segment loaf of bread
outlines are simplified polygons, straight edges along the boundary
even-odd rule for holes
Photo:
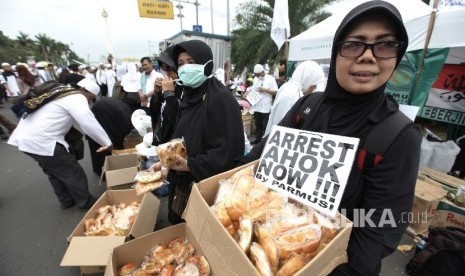
[[[186,150],[184,144],[184,140],[182,139],[174,139],[166,143],[159,145],[156,150],[159,159],[161,163],[164,167],[170,168],[176,165],[177,159],[176,160],[176,155],[180,155],[181,157],[186,158],[187,156]]]

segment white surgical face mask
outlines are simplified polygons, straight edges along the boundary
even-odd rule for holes
[[[212,75],[208,76],[204,76],[204,69],[206,65],[213,60],[209,60],[209,61],[202,65],[203,64],[186,64],[182,66],[178,69],[178,74],[179,78],[182,82],[182,85],[187,86],[192,88],[196,88],[203,84],[209,77],[210,79]]]

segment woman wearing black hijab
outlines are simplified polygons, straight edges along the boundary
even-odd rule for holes
[[[244,153],[244,135],[240,108],[236,100],[222,83],[212,76],[213,65],[212,60],[213,56],[210,47],[202,41],[192,40],[176,44],[173,50],[173,60],[177,66],[179,78],[183,86],[183,95],[179,109],[177,122],[173,138],[184,138],[187,152],[187,159],[178,156],[178,164],[170,169],[167,178],[170,183],[169,206],[169,219],[173,224],[182,222],[181,215],[186,206],[193,181],[197,182],[230,169],[234,167],[234,158]],[[151,169],[158,170],[162,166],[157,162]]]
[[[369,1],[354,8],[343,20],[335,34],[327,86],[322,96],[303,123],[299,125],[296,120],[300,107],[307,97],[301,98],[286,115],[279,125],[288,127],[333,134],[360,138],[360,145],[363,146],[371,127],[398,110],[398,103],[384,92],[386,84],[405,52],[408,44],[408,37],[399,12],[393,5],[383,1]],[[366,223],[364,227],[353,227],[347,250],[349,262],[337,267],[330,275],[378,275],[381,268],[381,260],[395,250],[408,225],[407,214],[411,211],[418,168],[421,139],[420,129],[411,123],[401,131],[384,155],[384,159],[373,168],[365,170],[359,170],[355,161],[338,210],[344,210],[349,219],[354,220],[354,213],[361,214],[361,210],[368,214],[376,227]],[[263,139],[242,162],[247,162],[259,158],[267,140]],[[380,222],[387,219],[386,214],[391,215],[395,225]]]

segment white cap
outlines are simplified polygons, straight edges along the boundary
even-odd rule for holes
[[[85,89],[96,96],[98,96],[98,95],[100,91],[100,87],[93,81],[87,78],[85,78],[83,79],[77,83],[77,85]]]
[[[1,64],[2,67],[6,66],[10,66],[10,64],[6,62],[5,62]]]
[[[254,74],[256,74],[264,72],[264,67],[260,64],[256,64],[254,67],[254,71],[253,69]]]

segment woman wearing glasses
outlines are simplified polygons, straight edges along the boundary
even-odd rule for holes
[[[398,104],[393,98],[385,94],[386,84],[405,52],[408,44],[408,37],[399,12],[393,5],[383,1],[369,1],[354,8],[343,20],[334,36],[331,61],[326,89],[303,122],[298,123],[296,119],[300,108],[308,97],[303,97],[292,107],[280,124],[283,126],[338,135],[356,137],[360,139],[359,155],[371,128],[398,110]],[[358,168],[355,161],[340,205],[339,209],[345,211],[349,219],[357,220],[355,213],[361,214],[361,209],[373,223],[365,223],[364,227],[354,227],[347,248],[348,262],[337,267],[330,275],[378,275],[381,268],[381,260],[395,250],[408,224],[406,217],[412,206],[419,159],[421,136],[419,128],[411,123],[401,130],[384,155],[383,159],[372,169]],[[242,162],[246,162],[259,158],[267,139],[263,139]],[[387,213],[392,220],[391,224],[382,223]]]

